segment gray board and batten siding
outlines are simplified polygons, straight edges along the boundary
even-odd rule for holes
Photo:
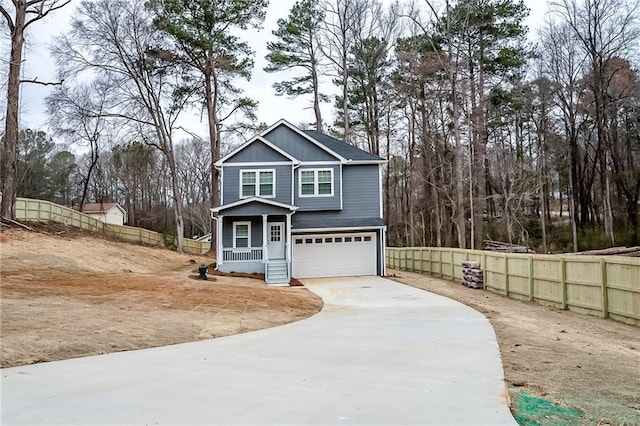
[[[282,125],[272,130],[267,134],[263,136],[267,140],[300,161],[337,161],[339,158],[329,153],[286,126]]]
[[[259,162],[291,162],[291,159],[278,152],[260,140],[256,140],[226,160],[225,163],[232,164],[230,163]]]

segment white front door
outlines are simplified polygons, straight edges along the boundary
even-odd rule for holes
[[[284,259],[285,249],[285,241],[284,222],[268,222],[267,227],[267,247],[268,259]]]

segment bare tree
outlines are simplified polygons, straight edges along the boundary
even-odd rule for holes
[[[82,173],[82,195],[77,203],[81,211],[87,201],[88,187],[100,155],[101,141],[106,135],[107,119],[104,115],[108,93],[112,89],[106,85],[96,81],[88,84],[81,83],[73,87],[60,87],[46,98],[46,103],[50,120],[50,124],[56,134],[67,138],[71,143],[83,147],[88,145],[89,149],[88,158],[88,165],[86,172]]]
[[[179,115],[188,101],[188,96],[192,93],[191,88],[183,86],[179,69],[174,65],[160,60],[153,53],[163,49],[164,36],[152,24],[152,16],[143,3],[120,0],[103,0],[96,2],[83,1],[80,6],[69,33],[57,40],[53,50],[63,77],[81,76],[83,72],[99,76],[102,82],[110,87],[107,112],[100,115],[121,120],[123,124],[127,124],[145,143],[158,149],[165,158],[169,174],[173,210],[176,229],[177,249],[181,252],[184,235],[183,216],[183,205],[175,159],[173,135]]]
[[[343,127],[342,136],[347,143],[351,143],[351,134],[349,108],[349,66],[351,50],[355,41],[355,29],[363,27],[363,21],[366,17],[369,5],[367,0],[333,0],[324,2],[325,15],[323,33],[323,41],[320,45],[322,52],[329,62],[333,70],[334,83],[340,87],[340,95],[336,98],[340,111],[340,118],[338,122]]]
[[[2,158],[2,201],[0,209],[0,216],[15,219],[15,209],[17,182],[17,146],[19,125],[18,118],[20,86],[21,82],[28,82],[42,84],[51,84],[46,82],[40,82],[36,79],[20,81],[20,76],[23,59],[22,57],[25,38],[25,30],[32,24],[42,19],[52,12],[65,6],[71,0],[12,0],[14,11],[13,17],[4,5],[0,5],[0,14],[4,17],[11,35],[11,46],[7,86],[7,107],[5,123],[4,148]]]

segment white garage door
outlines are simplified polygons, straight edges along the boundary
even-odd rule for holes
[[[312,278],[342,276],[369,275],[376,275],[376,242],[375,233],[342,233],[338,234],[298,235],[293,235],[292,262],[292,275],[296,278]]]

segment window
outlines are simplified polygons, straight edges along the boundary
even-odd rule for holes
[[[271,225],[270,228],[270,241],[273,242],[280,242],[281,240],[281,229],[280,225]]]
[[[275,197],[275,170],[242,170],[240,173],[241,198],[256,196],[271,198]]]
[[[233,240],[234,248],[249,248],[250,246],[251,222],[233,222]]]
[[[299,179],[299,192],[300,196],[333,196],[333,169],[307,169],[305,170],[300,170]]]

